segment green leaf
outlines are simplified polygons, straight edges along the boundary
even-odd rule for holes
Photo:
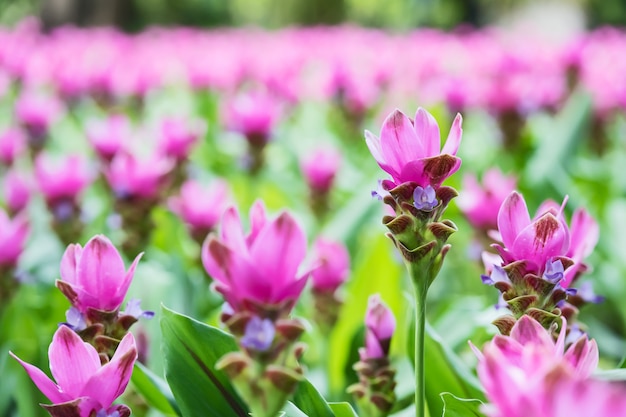
[[[165,381],[153,373],[138,361],[135,365],[131,379],[133,385],[137,391],[146,401],[150,406],[168,416],[182,416],[179,410],[171,390]]]
[[[611,381],[626,381],[626,369],[622,368],[618,369],[604,370],[594,372],[593,376],[599,379]]]
[[[330,408],[336,417],[359,417],[355,411],[352,407],[348,402],[335,402],[333,403],[328,403]]]
[[[184,417],[249,417],[247,407],[236,393],[225,374],[215,369],[215,363],[228,352],[237,350],[236,342],[231,336],[217,329],[170,310],[162,306],[161,328],[163,336],[163,350],[166,378]]]
[[[450,393],[446,392],[441,394],[441,399],[444,404],[442,417],[483,417],[483,414],[479,411],[479,407],[484,403],[477,399],[469,399],[459,398]]]
[[[311,383],[307,380],[303,380],[298,385],[293,397],[293,403],[308,416],[325,417],[335,417],[330,407],[321,395]]]
[[[306,414],[292,403],[291,402],[287,402],[281,414],[280,414],[276,417],[304,417],[313,416],[316,414]]]

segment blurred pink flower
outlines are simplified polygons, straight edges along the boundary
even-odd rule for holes
[[[366,333],[365,338],[365,347],[359,350],[361,360],[384,358],[388,356],[392,337],[395,331],[396,323],[395,317],[391,311],[380,298],[378,293],[369,297],[368,302],[368,307],[365,318]]]
[[[61,261],[61,280],[57,280],[57,286],[74,306],[82,313],[86,313],[88,308],[105,311],[115,311],[119,309],[125,297],[132,280],[138,262],[142,254],[137,256],[128,270],[125,270],[124,263],[119,253],[113,244],[104,235],[97,235],[88,241],[84,248],[79,244],[72,244],[68,246]]]
[[[462,136],[462,118],[460,114],[456,116],[444,147],[440,151],[440,136],[438,124],[432,115],[420,107],[417,111],[414,122],[397,109],[386,118],[381,129],[380,138],[368,131],[365,132],[367,146],[380,167],[392,177],[392,181],[384,180],[382,185],[388,190],[406,182],[414,182],[419,186],[425,189],[429,186],[436,190],[443,181],[459,169],[462,161],[456,155]]]
[[[43,153],[38,155],[35,161],[35,176],[39,189],[43,194],[47,203],[51,206],[58,202],[67,200],[74,201],[77,197],[94,179],[94,173],[90,168],[86,159],[80,155],[65,155],[57,157],[53,157],[48,154]]]
[[[29,201],[31,196],[32,186],[30,178],[16,170],[12,169],[6,173],[3,184],[3,188],[6,204],[8,209],[11,214],[15,214],[20,212],[27,207]]]
[[[89,141],[94,148],[99,157],[108,162],[131,141],[133,134],[132,127],[127,116],[122,114],[113,114],[103,120],[92,120],[86,125],[85,132]]]
[[[56,98],[32,91],[27,90],[22,93],[15,104],[15,114],[17,119],[27,130],[31,137],[39,138],[47,133],[52,123],[60,117],[63,110],[61,103]]]
[[[28,218],[26,213],[20,213],[12,219],[8,216],[4,210],[0,209],[0,267],[15,267],[21,254],[24,249],[29,230]]]
[[[16,158],[26,149],[27,139],[24,133],[21,129],[14,127],[10,127],[0,134],[0,163],[11,166]]]
[[[465,175],[463,178],[463,188],[457,200],[457,204],[472,226],[479,229],[487,230],[496,229],[499,209],[506,198],[516,187],[516,178],[511,176],[505,176],[498,169],[494,168],[489,170],[484,174],[481,187],[475,176]]]
[[[308,185],[313,191],[321,193],[328,193],[332,186],[337,172],[341,164],[342,158],[340,153],[333,149],[317,149],[304,157],[301,162],[301,168]]]
[[[130,415],[130,410],[124,405],[111,405],[125,391],[131,376],[137,355],[134,337],[129,333],[123,338],[110,362],[101,365],[100,357],[95,348],[85,342],[73,331],[62,325],[56,330],[48,352],[51,372],[56,382],[52,381],[45,373],[38,368],[21,360],[14,353],[10,353],[24,368],[34,383],[53,405],[41,405],[54,416],[62,416],[90,417],[104,415],[121,417]]]
[[[526,261],[526,270],[541,276],[553,262],[558,262],[559,257],[566,258],[570,245],[570,231],[560,212],[538,210],[538,216],[531,221],[525,201],[522,195],[513,191],[502,204],[498,214],[498,227],[504,247],[497,244],[493,245],[498,251],[505,265],[517,261]]]
[[[478,374],[490,404],[484,409],[489,417],[538,416],[552,416],[593,415],[597,414],[561,414],[562,398],[556,399],[559,390],[575,387],[592,386],[597,383],[587,380],[598,364],[598,349],[594,340],[589,341],[586,336],[580,338],[564,352],[565,335],[567,326],[564,318],[559,336],[555,343],[550,333],[531,317],[524,315],[514,325],[509,336],[496,335],[492,341],[485,346],[482,353],[473,348],[479,357]],[[572,395],[569,400],[575,402],[581,400]],[[600,409],[609,404],[596,405]],[[574,393],[570,391],[565,397]]]
[[[206,123],[199,119],[193,120],[189,120],[181,118],[165,118],[160,125],[160,137],[159,148],[164,155],[172,157],[179,161],[187,159],[193,147],[204,134],[206,130]]]
[[[228,183],[222,180],[217,180],[205,185],[196,180],[188,180],[181,186],[180,195],[169,199],[169,208],[194,230],[203,233],[202,240],[217,224],[230,202],[228,187]]]
[[[224,111],[224,118],[226,126],[229,130],[243,134],[248,140],[252,144],[256,146],[262,146],[270,140],[273,131],[281,115],[281,106],[277,99],[267,93],[258,90],[239,94],[226,104]]]
[[[105,175],[110,186],[117,198],[123,199],[136,198],[156,199],[162,191],[167,175],[173,167],[173,161],[159,154],[153,154],[148,157],[141,158],[129,153],[123,153],[117,154],[105,171]]]
[[[311,276],[313,290],[334,293],[339,286],[348,278],[350,270],[350,259],[349,254],[346,248],[342,243],[329,240],[319,237],[314,244],[314,263],[317,267],[312,271]]]
[[[208,236],[202,248],[202,259],[204,267],[214,280],[215,289],[223,295],[226,301],[235,312],[250,311],[262,317],[279,312],[289,312],[295,304],[305,286],[309,271],[298,274],[298,270],[306,254],[306,235],[290,214],[284,212],[272,221],[267,219],[264,204],[258,200],[250,209],[250,233],[244,235],[238,211],[232,206],[223,214],[220,237],[213,234]]]

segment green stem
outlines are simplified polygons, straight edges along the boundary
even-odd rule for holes
[[[414,265],[407,265],[411,275],[414,287],[415,297],[415,323],[414,358],[415,382],[415,395],[416,417],[425,417],[425,366],[424,349],[426,305],[426,299],[428,287],[428,280],[424,271],[415,267]]]

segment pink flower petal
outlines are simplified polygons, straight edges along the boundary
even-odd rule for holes
[[[142,252],[137,255],[133,262],[124,276],[124,279],[120,282],[114,297],[110,302],[111,305],[115,305],[119,307],[122,304],[131,283],[138,263],[142,257],[144,253]]]
[[[222,217],[221,228],[221,238],[226,245],[234,251],[243,256],[248,252],[247,246],[243,231],[241,226],[241,222],[238,211],[235,207],[231,207],[225,211]]]
[[[393,167],[386,162],[383,156],[382,151],[380,139],[376,136],[370,132],[366,130],[365,133],[366,143],[372,155],[382,169],[389,174],[395,179],[400,175],[399,169]]]
[[[11,352],[8,353],[22,365],[33,382],[42,393],[53,403],[60,403],[72,400],[66,393],[61,392],[58,386],[42,371],[38,368],[19,359],[16,355]]]
[[[250,209],[249,215],[250,221],[250,232],[246,239],[247,246],[250,247],[257,237],[259,233],[265,226],[267,222],[267,218],[265,206],[262,200],[256,200]]]
[[[569,237],[567,230],[559,220],[550,213],[546,213],[540,219],[529,225],[519,233],[511,248],[514,254],[520,259],[526,259],[535,262],[536,266],[543,270],[546,261],[555,256],[560,256],[566,253],[569,243]]]
[[[462,118],[461,114],[457,114],[454,120],[450,131],[445,144],[441,151],[441,155],[442,154],[456,155],[461,142],[462,136]]]
[[[415,115],[414,128],[417,138],[417,140],[423,144],[424,150],[423,157],[429,157],[441,154],[440,153],[440,131],[436,120],[430,113],[421,107],[419,107]]]
[[[505,247],[511,249],[519,233],[530,224],[530,218],[526,204],[523,196],[515,191],[513,191],[506,199],[502,205],[498,214],[498,228],[501,234]]]
[[[61,260],[60,271],[61,276],[62,280],[67,282],[71,284],[77,284],[78,282],[76,272],[77,265],[82,253],[82,247],[78,244],[70,244],[65,251]]]
[[[531,344],[544,346],[550,350],[554,349],[554,343],[552,337],[544,327],[536,320],[524,314],[514,325],[511,331],[510,337],[518,342],[522,345]]]
[[[397,172],[401,171],[406,162],[416,160],[424,157],[425,155],[423,144],[419,141],[415,133],[414,127],[408,117],[398,110],[395,110],[392,114],[387,117],[383,124],[380,137],[382,154],[386,163]]]

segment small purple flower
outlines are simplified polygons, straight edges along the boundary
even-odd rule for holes
[[[564,268],[561,260],[554,261],[550,259],[546,263],[545,270],[543,274],[543,278],[548,281],[555,284],[562,280],[564,275]]]
[[[424,188],[418,185],[415,189],[413,195],[414,201],[414,205],[418,210],[427,211],[431,211],[437,206],[438,202],[434,188],[430,185],[428,185]]]
[[[66,312],[66,318],[67,322],[60,324],[65,325],[77,332],[84,330],[87,326],[85,319],[82,313],[77,308],[72,306]]]
[[[481,275],[482,282],[487,285],[493,285],[498,282],[506,282],[511,283],[506,272],[503,268],[497,265],[493,265],[493,269],[491,271],[490,275]]]
[[[154,317],[155,313],[152,311],[145,311],[141,309],[140,305],[141,301],[140,299],[133,298],[128,301],[126,305],[126,309],[119,315],[127,315],[132,316],[137,319],[141,318],[145,318],[149,319]]]
[[[246,348],[262,352],[267,351],[272,345],[276,331],[274,325],[270,319],[262,319],[255,315],[246,325],[244,336],[241,339],[242,346]]]
[[[595,294],[592,282],[588,281],[582,283],[578,289],[576,293],[579,297],[583,299],[583,301],[596,304],[604,301],[605,297]]]

